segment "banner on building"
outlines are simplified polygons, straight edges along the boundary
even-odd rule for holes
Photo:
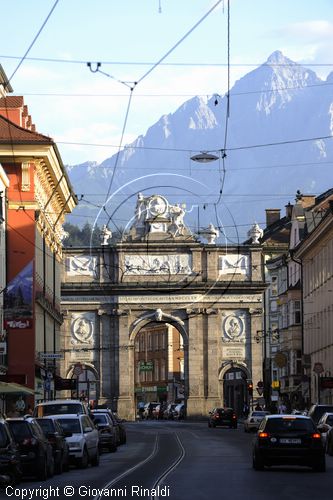
[[[9,282],[5,290],[4,303],[4,329],[23,329],[32,328],[33,324],[33,303],[32,299],[33,295],[33,262],[31,261]]]

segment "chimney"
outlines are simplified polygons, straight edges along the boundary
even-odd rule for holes
[[[270,226],[271,225],[280,219],[280,209],[266,209],[266,227]]]
[[[289,201],[288,203],[285,207],[286,211],[286,217],[289,219],[291,219],[292,215],[293,206]]]

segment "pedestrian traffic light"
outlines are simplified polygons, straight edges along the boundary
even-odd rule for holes
[[[248,382],[247,386],[248,390],[248,392],[249,396],[253,396],[253,384],[252,382]]]

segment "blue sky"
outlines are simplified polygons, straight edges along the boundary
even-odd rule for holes
[[[67,145],[63,142],[119,145],[129,94],[128,87],[100,73],[91,73],[85,63],[102,61],[101,70],[122,81],[137,81],[152,67],[141,63],[155,63],[174,46],[217,2],[212,0],[97,0],[59,0],[55,10],[23,63],[10,81],[16,94],[24,95],[37,130],[53,137],[58,144],[64,163],[74,164],[89,160],[101,161],[115,153],[117,148]],[[231,84],[258,65],[264,62],[273,51],[279,49],[288,57],[313,69],[320,77],[325,78],[333,69],[331,56],[333,52],[333,5],[331,0],[230,0],[230,30]],[[193,95],[223,94],[226,90],[227,34],[227,1],[220,3],[210,14],[164,61],[167,65],[159,65],[135,87],[123,142],[128,143],[147,130],[161,115],[175,111],[178,106]],[[0,63],[9,77],[14,71],[54,4],[54,0],[12,0],[2,3],[2,18]],[[57,59],[63,62],[39,61],[28,58]],[[65,61],[83,61],[78,63]]]

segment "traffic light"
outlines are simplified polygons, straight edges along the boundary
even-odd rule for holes
[[[250,395],[252,398],[253,394],[253,384],[252,382],[248,382],[247,386],[248,390],[249,397]]]

